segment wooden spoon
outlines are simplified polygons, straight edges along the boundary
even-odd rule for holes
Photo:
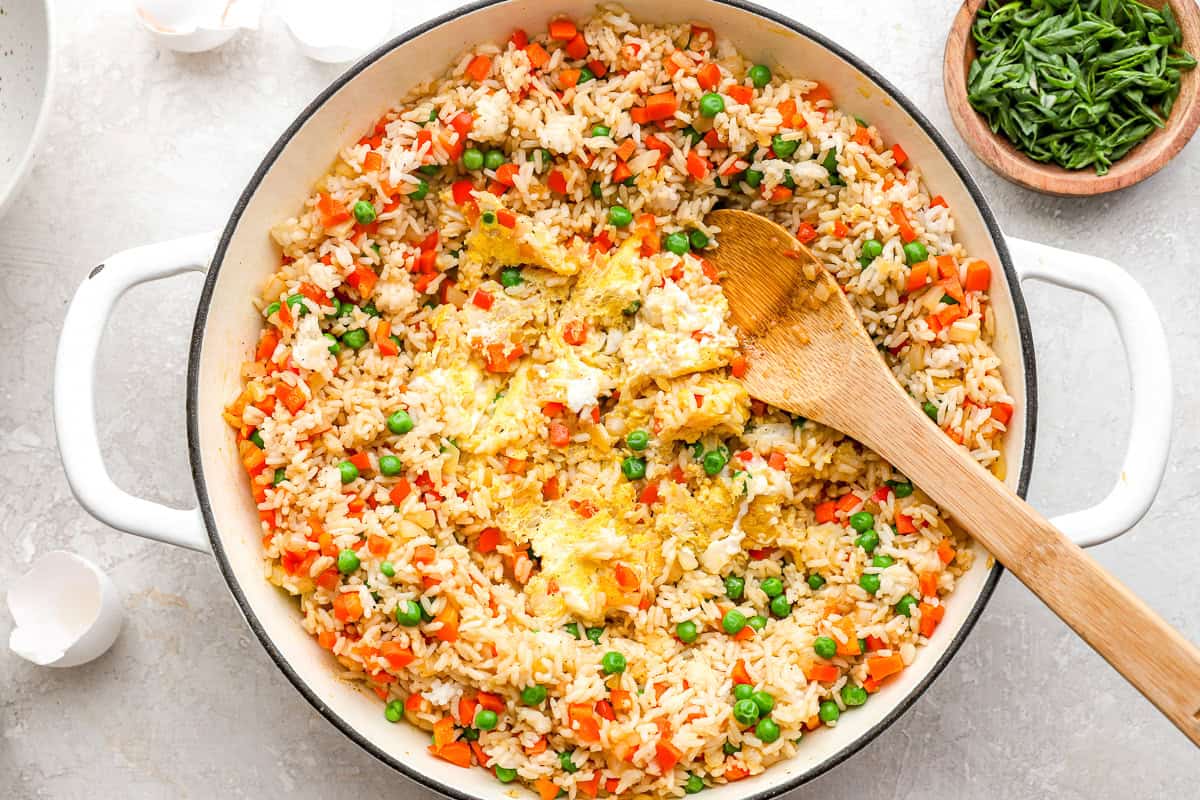
[[[1193,741],[1200,747],[1200,651],[942,432],[898,384],[836,282],[815,257],[779,225],[746,211],[724,210],[709,215],[708,222],[721,228],[720,246],[707,257],[727,276],[722,284],[750,367],[744,379],[749,394],[771,405],[837,429],[875,451],[914,482],[1013,573]]]

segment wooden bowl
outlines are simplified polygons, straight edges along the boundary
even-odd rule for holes
[[[946,99],[956,128],[979,158],[1002,177],[1029,189],[1058,196],[1091,196],[1128,187],[1150,176],[1167,164],[1186,144],[1200,125],[1200,67],[1183,72],[1180,93],[1164,128],[1158,129],[1112,166],[1107,174],[1098,177],[1093,169],[1067,170],[1057,165],[1034,161],[1020,151],[1004,136],[991,130],[985,118],[971,107],[967,94],[967,78],[970,66],[976,56],[976,46],[970,30],[979,9],[986,0],[965,0],[954,20],[947,40],[943,68]],[[1168,0],[1183,34],[1183,48],[1200,58],[1200,8],[1195,0]],[[1167,0],[1142,0],[1149,6],[1161,8]]]

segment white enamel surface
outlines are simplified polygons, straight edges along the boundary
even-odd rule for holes
[[[193,53],[204,52],[220,46],[231,39],[242,28],[254,29],[258,27],[262,11],[262,0],[135,0],[133,7],[139,23],[161,45],[176,52]]]
[[[0,215],[2,215],[23,182],[32,164],[34,153],[42,137],[51,100],[51,91],[54,69],[52,24],[48,0],[23,0],[3,4],[4,13],[0,15]]]
[[[358,58],[388,38],[393,16],[393,3],[389,0],[357,0],[351,3],[331,3],[326,0],[284,0],[278,10],[298,48],[308,57],[324,63],[344,63]]]
[[[34,563],[29,571],[12,582],[7,593],[7,605],[17,626],[10,632],[9,647],[13,653],[40,666],[73,667],[94,660],[110,648],[120,631],[123,617],[120,596],[110,578],[95,564],[73,553],[59,550],[46,553]]]
[[[78,502],[96,518],[122,531],[196,550],[208,551],[208,540],[198,511],[175,509],[132,496],[113,483],[103,461],[94,411],[95,361],[100,339],[114,304],[127,290],[138,284],[191,271],[204,271],[214,248],[215,234],[203,234],[163,243],[135,248],[112,256],[93,271],[76,292],[63,322],[55,364],[54,411],[57,438],[67,479]]]
[[[1105,498],[1093,507],[1053,518],[1054,525],[1084,548],[1107,541],[1132,528],[1149,509],[1163,480],[1170,448],[1173,390],[1166,335],[1158,315],[1145,290],[1126,272],[1107,259],[1059,249],[1009,236],[1008,242],[1020,280],[1035,280],[1086,293],[1098,299],[1111,314],[1117,326],[1130,376],[1132,402],[1129,411],[1132,429],[1115,486]]]

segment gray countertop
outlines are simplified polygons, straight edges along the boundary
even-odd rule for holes
[[[210,558],[117,534],[84,514],[69,493],[58,459],[51,420],[51,367],[65,305],[90,268],[117,249],[220,227],[261,155],[297,112],[340,70],[303,60],[276,19],[211,54],[184,56],[159,50],[138,28],[126,5],[58,0],[59,60],[55,113],[31,178],[0,225],[0,297],[9,311],[0,318],[0,475],[0,591],[41,552],[63,547],[93,558],[107,569],[124,592],[127,624],[111,653],[89,666],[68,670],[41,669],[0,651],[0,773],[4,797],[302,797],[428,795],[356,747],[307,705],[252,637]],[[973,634],[944,674],[904,717],[855,757],[795,794],[822,798],[1184,797],[1197,795],[1197,750],[1007,574]],[[1176,389],[1175,436],[1170,467],[1154,510],[1130,533],[1092,553],[1193,641],[1200,641],[1196,503],[1200,460],[1200,284],[1194,234],[1200,227],[1200,145],[1191,144],[1165,172],[1128,191],[1092,200],[1058,200],[1029,193],[1002,182],[973,158],[952,129],[940,88],[942,41],[956,6],[952,0],[873,0],[847,5],[776,1],[772,5],[793,14],[875,64],[937,122],[975,173],[1006,230],[1017,235],[1113,258],[1148,288],[1170,336]],[[1114,480],[1128,427],[1128,382],[1114,326],[1095,300],[1031,283],[1026,286],[1040,373],[1039,436],[1029,499],[1047,514],[1073,510],[1102,497]],[[194,503],[185,454],[183,397],[186,350],[201,280],[194,275],[135,289],[121,302],[101,348],[98,415],[110,471],[118,483],[150,498],[180,505]],[[0,609],[0,642],[6,641],[13,621]]]

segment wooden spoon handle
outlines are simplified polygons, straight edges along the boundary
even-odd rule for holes
[[[893,408],[897,395],[912,411],[860,423],[856,437],[900,469],[1002,563],[1196,744],[1200,747],[1200,651],[1113,576],[980,465],[914,406],[898,385],[878,387],[877,408]],[[884,398],[883,391],[896,393]]]

